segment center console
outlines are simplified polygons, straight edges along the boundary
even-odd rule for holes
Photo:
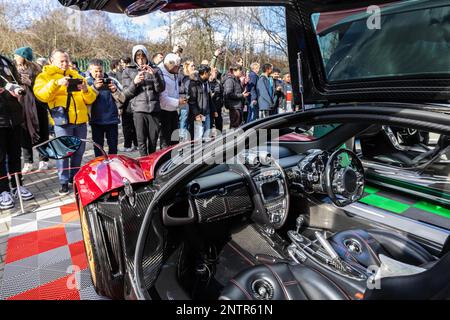
[[[351,264],[341,259],[327,240],[328,235],[317,231],[314,235],[315,239],[310,239],[300,234],[299,231],[303,223],[303,218],[301,215],[297,220],[297,230],[288,231],[288,236],[292,244],[287,249],[289,256],[295,263],[304,264],[309,260],[345,277],[360,281],[368,278],[367,270],[361,266],[355,264]]]
[[[252,173],[252,179],[257,189],[261,196],[266,213],[271,223],[276,228],[282,224],[288,212],[288,202],[287,198],[288,194],[288,190],[286,190],[284,178],[282,171],[274,167],[264,167],[258,169]]]

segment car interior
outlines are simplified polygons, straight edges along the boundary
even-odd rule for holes
[[[310,141],[285,141],[281,138],[269,140],[266,146],[241,150],[235,159],[237,163],[215,165],[192,180],[161,204],[162,224],[167,227],[165,261],[153,289],[149,292],[155,299],[251,300],[296,299],[404,299],[449,298],[450,277],[440,273],[450,265],[449,242],[437,244],[408,232],[397,230],[387,223],[379,223],[350,214],[342,208],[359,200],[364,192],[364,169],[356,151],[355,141],[386,134],[385,127],[349,124],[332,125],[332,134],[323,132],[322,128],[302,125],[281,130],[283,134],[312,134]],[[173,156],[159,166],[158,175],[162,177],[170,172],[175,162]]]

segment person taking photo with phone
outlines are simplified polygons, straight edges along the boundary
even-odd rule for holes
[[[86,79],[81,76],[78,72],[69,67],[70,59],[68,54],[64,50],[55,49],[50,56],[50,65],[44,66],[43,71],[37,77],[33,89],[36,98],[41,101],[48,104],[51,116],[55,126],[55,133],[56,137],[65,136],[75,136],[85,140],[87,136],[88,108],[96,99],[98,93],[91,87],[87,85]],[[59,194],[64,195],[69,194],[69,183],[73,183],[73,179],[80,167],[85,149],[85,142],[81,146],[70,158],[57,161],[60,186]]]
[[[121,90],[121,86],[118,80],[111,77],[104,73],[102,60],[94,59],[89,62],[87,77],[87,83],[94,88],[98,92],[98,96],[90,108],[90,123],[92,131],[92,140],[103,148],[105,139],[108,145],[108,154],[118,154],[118,136],[119,114],[118,109],[125,101],[125,96]],[[97,147],[94,150],[96,157],[100,157],[102,153]]]
[[[165,84],[161,70],[158,68],[149,66],[149,55],[147,49],[142,45],[133,46],[132,55],[134,63],[126,68],[123,73],[122,79],[123,91],[127,99],[130,99],[130,103],[133,115],[137,136],[140,155],[145,156],[155,152],[160,130],[160,115],[161,111],[160,100],[160,94],[165,88]]]

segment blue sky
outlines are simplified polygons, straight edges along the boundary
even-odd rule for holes
[[[40,19],[42,15],[47,14],[58,8],[63,8],[58,0],[18,0],[12,1],[4,0],[0,0],[0,2],[6,6],[8,16],[15,21],[14,25],[19,28],[28,26],[33,20]],[[159,40],[165,37],[163,25],[166,19],[168,19],[168,15],[161,12],[157,12],[152,14],[136,18],[130,18],[122,14],[117,14],[107,13],[118,32],[123,31],[123,25],[131,22],[135,27],[139,27],[142,32],[140,35],[155,40]]]

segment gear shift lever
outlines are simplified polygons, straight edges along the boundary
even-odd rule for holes
[[[299,233],[300,229],[303,225],[305,220],[303,215],[300,215],[296,220],[296,232]]]
[[[296,231],[288,231],[288,236],[292,242],[297,244],[305,242],[303,236],[299,233],[300,229],[304,223],[305,220],[303,216],[301,214],[296,220]]]

